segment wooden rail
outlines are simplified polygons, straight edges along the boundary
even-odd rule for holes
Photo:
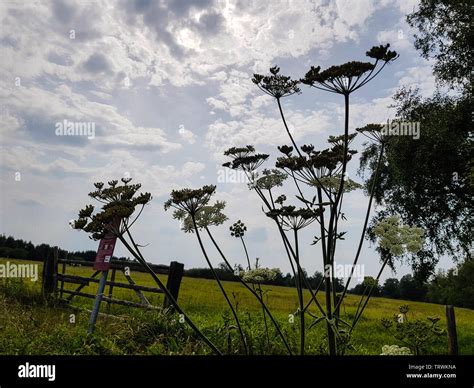
[[[127,267],[134,272],[147,272],[140,263],[132,262],[112,260],[110,268],[113,269],[123,269]],[[58,259],[58,263],[62,263],[71,265],[91,267],[94,265],[94,262],[84,260],[62,259]],[[153,264],[149,263],[149,265],[153,270],[156,274],[168,274],[170,266]]]
[[[76,260],[65,258],[62,259],[57,256],[59,251],[56,246],[48,255],[44,261],[42,278],[43,280],[43,295],[48,298],[59,296],[61,300],[64,294],[68,295],[65,301],[69,302],[75,297],[82,297],[91,299],[95,299],[96,295],[83,292],[82,289],[92,283],[97,284],[101,281],[96,277],[101,271],[96,271],[89,277],[80,276],[78,275],[66,274],[67,266],[77,266],[92,267],[95,263],[84,260]],[[131,307],[137,307],[149,309],[157,309],[162,308],[151,304],[142,292],[148,292],[158,294],[164,293],[164,291],[158,287],[143,286],[135,283],[130,274],[134,272],[147,272],[140,263],[114,260],[111,264],[112,277],[110,281],[106,281],[105,285],[109,287],[108,293],[102,294],[102,300],[107,303],[107,308],[109,311],[111,303]],[[172,261],[169,266],[163,265],[149,264],[153,271],[157,274],[164,274],[168,275],[166,287],[170,292],[174,299],[178,299],[179,290],[184,270],[184,265],[178,262]],[[120,288],[133,290],[140,299],[141,303],[137,303],[130,301],[113,298],[113,292],[114,288]],[[115,273],[117,270],[122,271],[128,283],[115,281]],[[163,308],[171,308],[171,303],[165,296],[163,304]],[[75,284],[79,286],[74,290],[66,289],[64,284]],[[61,264],[61,273],[58,273],[58,264]]]
[[[107,281],[106,284],[107,285],[115,287],[124,288],[135,290],[145,291],[155,293],[164,293],[161,289],[154,287],[145,286],[129,284],[120,282],[111,281]],[[88,282],[99,283],[99,279],[92,278],[88,278],[75,275],[68,275],[58,274],[58,280],[60,280],[68,283],[83,284],[87,286],[90,284]]]
[[[146,308],[151,309],[160,309],[162,308],[156,306],[150,305],[146,305],[129,301],[122,300],[109,297],[104,295],[103,297],[102,295],[102,300],[108,303],[122,305],[130,307]],[[91,299],[95,299],[96,296],[91,294],[80,292],[65,289],[64,288],[63,293],[70,294],[70,295],[83,297]]]

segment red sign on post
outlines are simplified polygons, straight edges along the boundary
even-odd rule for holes
[[[95,270],[103,271],[107,271],[110,267],[111,261],[113,254],[117,238],[114,237],[105,238],[101,239],[99,245],[94,265]]]
[[[99,245],[95,261],[93,268],[100,271],[105,271],[109,270],[117,238],[113,231],[120,227],[121,220],[117,219],[110,224],[108,229],[108,233],[105,234],[104,238],[101,239]]]

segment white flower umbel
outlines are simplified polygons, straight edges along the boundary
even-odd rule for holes
[[[375,226],[374,231],[379,240],[379,246],[388,251],[395,256],[400,256],[407,252],[415,253],[422,249],[424,231],[421,228],[411,227],[407,225],[401,224],[399,216],[392,216],[382,220]]]
[[[405,347],[400,347],[397,345],[385,345],[382,347],[382,351],[381,355],[412,355],[412,354],[409,348]]]
[[[260,283],[268,281],[274,280],[277,274],[278,273],[276,269],[262,268],[258,268],[250,270],[243,272],[241,272],[240,275],[243,281],[250,283]]]

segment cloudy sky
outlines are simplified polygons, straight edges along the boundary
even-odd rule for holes
[[[250,82],[253,72],[266,73],[271,65],[278,64],[284,74],[299,78],[313,65],[329,66],[352,60],[365,60],[365,52],[375,44],[390,43],[401,57],[386,68],[380,76],[352,96],[350,131],[369,122],[382,122],[394,115],[388,107],[394,91],[402,85],[417,86],[426,95],[432,94],[435,86],[430,64],[421,58],[413,47],[413,33],[404,21],[404,15],[416,7],[416,0],[259,1],[213,0],[160,1],[146,0],[110,1],[24,1],[0,0],[1,201],[0,210],[0,232],[39,243],[46,242],[71,250],[96,249],[97,244],[85,234],[69,228],[68,223],[86,203],[93,182],[118,178],[128,174],[154,196],[134,230],[149,261],[162,264],[176,259],[189,267],[205,265],[194,235],[185,235],[163,206],[171,189],[217,184],[217,198],[227,202],[226,213],[230,220],[215,234],[233,263],[246,263],[239,242],[229,236],[228,226],[239,218],[248,225],[247,242],[251,256],[260,258],[262,265],[289,271],[289,266],[271,220],[263,215],[256,195],[224,171],[222,151],[230,146],[253,144],[260,151],[277,156],[276,146],[288,143],[274,100],[263,94]],[[342,134],[343,97],[303,87],[303,94],[284,99],[284,109],[297,142],[324,147],[327,136]],[[349,220],[343,225],[349,236],[339,247],[336,262],[351,263],[368,199],[360,191],[346,196],[345,210]],[[57,136],[57,124],[65,120],[95,125],[95,136]],[[303,249],[305,267],[311,272],[322,267],[319,251],[309,246],[312,240],[309,233]],[[378,270],[378,256],[367,242],[361,260],[366,266],[366,276]],[[352,178],[360,181],[356,174],[358,163],[356,158],[348,169]],[[398,275],[409,272],[408,266],[401,266]],[[360,139],[353,144],[361,151],[363,143]],[[452,264],[445,260],[439,265],[448,267]],[[127,254],[120,247],[116,254]]]

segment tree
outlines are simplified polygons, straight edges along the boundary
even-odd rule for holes
[[[216,270],[218,270],[223,273],[232,273],[234,272],[230,270],[232,269],[229,269],[225,262],[222,262],[218,264]]]
[[[363,281],[362,284],[361,284],[364,289],[372,288],[373,289],[372,294],[374,296],[379,296],[380,294],[380,286],[378,280],[370,276],[365,276]]]
[[[439,80],[453,87],[459,85],[464,88],[469,86],[472,63],[472,53],[470,44],[473,40],[473,34],[471,26],[472,5],[469,1],[449,0],[421,0],[417,11],[407,15],[407,22],[419,31],[415,34],[415,48],[419,50],[425,59],[435,58],[434,71]]]
[[[355,286],[351,291],[352,294],[361,295],[365,296],[367,293],[370,288],[372,290],[371,295],[374,296],[380,296],[381,292],[381,288],[379,284],[378,280],[371,276],[365,276],[363,281]]]
[[[400,298],[400,292],[399,287],[400,283],[398,279],[394,278],[389,278],[385,280],[385,281],[382,288],[382,296],[396,299]]]
[[[404,223],[423,227],[428,244],[425,249],[410,258],[412,267],[420,281],[426,281],[433,272],[440,255],[448,254],[456,260],[470,257],[471,235],[473,224],[473,160],[472,141],[470,125],[471,108],[468,100],[456,100],[451,97],[443,97],[438,94],[424,101],[413,91],[401,90],[395,97],[398,119],[411,122],[421,122],[421,136],[419,140],[404,136],[391,136],[386,142],[386,152],[380,168],[375,193],[375,203],[385,206],[384,210],[378,212],[372,223],[392,215],[400,215]],[[377,163],[377,157],[380,145],[374,144],[369,146],[363,151],[360,161],[360,173],[369,172],[366,188],[372,186]]]
[[[10,256],[13,258],[21,260],[25,260],[28,259],[29,253],[26,249],[17,247],[19,248],[15,248],[10,251]]]
[[[426,295],[427,289],[426,285],[416,280],[412,275],[408,274],[402,277],[399,284],[400,288],[400,298],[408,300],[420,301],[424,299],[425,295]]]
[[[357,295],[361,295],[363,294],[366,287],[363,285],[363,281],[362,283],[358,284],[351,289],[350,292],[353,294]]]
[[[437,274],[429,284],[427,297],[429,301],[441,304],[451,304],[459,307],[474,308],[474,260],[469,260],[461,263],[455,268],[450,270],[446,273],[441,272]]]
[[[471,5],[467,2],[446,0],[421,0],[417,11],[407,15],[408,24],[417,29],[415,36],[415,46],[424,58],[434,58],[434,72],[440,84],[447,85],[461,91],[460,95],[442,96],[438,91],[431,97],[423,100],[417,90],[402,88],[394,95],[397,120],[421,123],[421,136],[419,140],[408,137],[391,137],[387,143],[387,148],[376,187],[376,203],[386,206],[385,210],[378,213],[373,222],[390,215],[400,214],[404,222],[423,226],[429,245],[410,259],[415,277],[420,282],[426,281],[434,271],[440,255],[449,254],[454,260],[471,259],[471,232],[473,225],[473,203],[474,167],[471,123],[470,80],[472,56],[471,52],[472,30],[470,24]],[[360,172],[370,172],[365,188],[372,185],[379,147],[375,144],[366,148],[362,154]]]

